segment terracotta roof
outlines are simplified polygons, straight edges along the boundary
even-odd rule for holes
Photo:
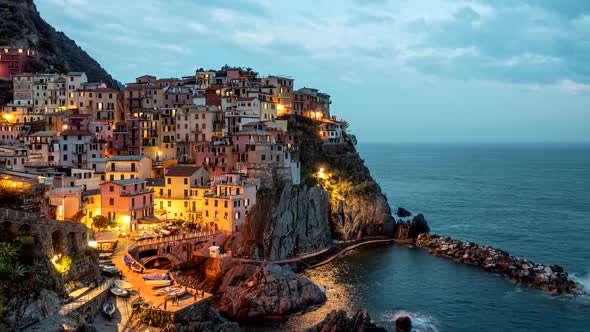
[[[169,167],[167,172],[166,172],[165,176],[180,177],[188,177],[192,175],[201,168],[201,166],[187,165],[175,165],[170,167]]]

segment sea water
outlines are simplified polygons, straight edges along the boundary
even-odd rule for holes
[[[590,144],[359,144],[358,150],[389,200],[392,210],[400,206],[414,213],[422,212],[428,221],[432,232],[501,248],[516,256],[524,257],[539,263],[560,265],[577,280],[590,286]],[[590,331],[590,299],[570,296],[556,296],[517,285],[506,279],[478,268],[431,255],[423,250],[399,245],[369,247],[353,251],[329,264],[303,273],[327,291],[328,303],[319,309],[290,319],[282,328],[296,331],[318,322],[332,309],[366,308],[376,322],[393,331],[394,320],[401,315],[411,315],[415,331]]]

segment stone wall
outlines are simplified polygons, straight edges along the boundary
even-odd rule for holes
[[[73,281],[82,281],[91,282],[95,281],[100,277],[101,273],[99,267],[97,263],[98,257],[90,256],[93,254],[89,255],[85,255],[81,257],[77,258],[73,258],[73,261],[69,271],[64,277],[64,282]]]
[[[33,236],[36,242],[50,258],[58,254],[65,254],[72,256],[82,252],[87,248],[88,236],[92,231],[83,224],[79,222],[51,220],[45,219],[35,213],[31,213],[10,209],[0,208],[0,223],[7,229],[15,228],[18,234]]]
[[[262,187],[269,188],[274,188],[275,186],[284,184],[288,183],[292,183],[291,168],[283,167],[285,168],[273,167],[265,165],[248,165],[248,176],[254,178],[260,179]]]

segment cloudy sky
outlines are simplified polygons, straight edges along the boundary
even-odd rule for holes
[[[145,73],[163,77],[192,75],[197,67],[217,68],[225,64],[251,67],[263,74],[279,74],[293,76],[297,87],[317,87],[333,96],[332,112],[349,120],[352,130],[362,142],[473,142],[590,141],[590,1],[560,0],[307,0],[289,1],[267,0],[124,0],[36,0],[40,14],[51,24],[71,37],[117,79],[126,83]]]

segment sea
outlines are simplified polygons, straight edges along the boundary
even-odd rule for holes
[[[401,206],[414,213],[424,213],[432,232],[505,249],[511,254],[541,263],[561,265],[575,279],[590,289],[590,144],[361,144],[357,147],[366,164],[386,195],[393,210]],[[413,319],[413,331],[590,331],[590,299],[584,297],[558,296],[523,287],[497,275],[488,273],[481,269],[431,255],[422,249],[401,245],[378,245],[354,250],[326,265],[303,273],[327,292],[328,300],[324,306],[304,314],[292,317],[279,329],[298,331],[317,323],[331,310],[366,308],[375,322],[393,332],[395,318],[407,314]]]

